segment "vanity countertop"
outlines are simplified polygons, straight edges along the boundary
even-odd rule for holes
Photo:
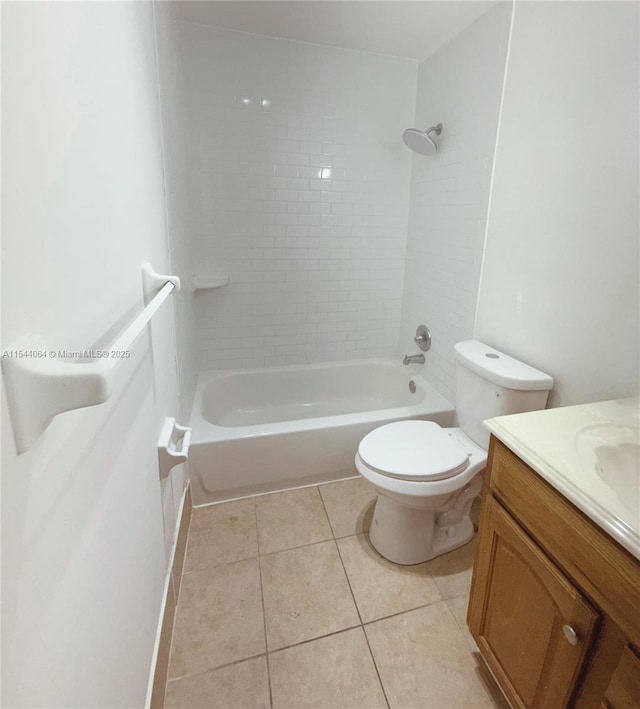
[[[532,468],[638,559],[640,559],[640,398],[630,398],[503,416],[487,420],[485,424],[491,432]]]

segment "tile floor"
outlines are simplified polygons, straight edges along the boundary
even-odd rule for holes
[[[477,656],[465,622],[475,543],[423,564],[409,567],[396,566],[379,556],[371,546],[367,534],[376,494],[365,480],[358,478],[215,505],[193,511],[172,643],[165,707],[275,708],[368,709],[383,707],[414,709],[455,709],[505,706]]]

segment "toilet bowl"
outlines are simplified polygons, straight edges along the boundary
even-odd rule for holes
[[[459,427],[444,429],[433,422],[410,420],[384,425],[366,435],[360,443],[355,459],[357,471],[376,488],[378,496],[369,535],[374,548],[384,557],[396,563],[407,565],[421,563],[466,544],[473,536],[474,530],[469,513],[474,498],[482,491],[482,472],[486,466],[489,434],[482,421],[497,416],[543,409],[554,381],[550,376],[478,341],[466,341],[454,345],[456,373],[456,414]]]
[[[464,434],[460,428],[443,429],[433,422],[408,420],[389,424],[376,429],[361,440],[355,460],[359,473],[373,485],[379,495],[369,533],[372,544],[381,555],[397,564],[408,565],[421,563],[467,543],[473,537],[474,529],[468,513],[474,498],[481,492],[483,471],[486,465],[487,453]]]

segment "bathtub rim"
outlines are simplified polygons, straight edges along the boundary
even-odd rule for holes
[[[248,437],[276,435],[285,432],[307,431],[322,428],[346,426],[359,423],[387,421],[389,418],[408,419],[420,418],[430,414],[455,414],[454,406],[431,385],[424,377],[412,370],[407,370],[407,380],[413,380],[424,395],[421,401],[414,405],[369,410],[358,412],[239,426],[222,426],[211,422],[202,415],[202,401],[205,389],[211,381],[231,375],[310,370],[324,370],[339,367],[352,367],[375,363],[389,365],[404,373],[402,364],[394,357],[342,360],[310,364],[292,365],[283,365],[271,367],[224,370],[218,369],[199,371],[191,414],[190,425],[193,429],[191,444],[196,445],[217,441],[236,440]]]

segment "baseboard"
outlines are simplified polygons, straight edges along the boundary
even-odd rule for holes
[[[176,606],[178,599],[186,549],[189,526],[193,507],[192,502],[190,484],[185,489],[179,511],[179,522],[176,526],[176,533],[172,549],[172,553],[165,581],[157,631],[145,704],[145,709],[161,709],[164,703],[165,691],[169,665],[170,650]]]

